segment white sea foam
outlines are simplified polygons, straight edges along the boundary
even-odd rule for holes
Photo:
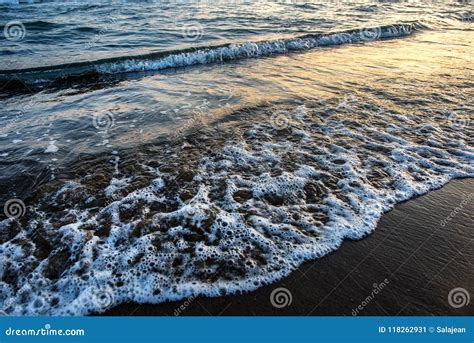
[[[10,276],[16,274],[17,280],[0,283],[0,300],[5,313],[19,315],[77,315],[104,311],[111,306],[128,301],[155,303],[199,295],[216,296],[252,290],[281,278],[305,261],[322,256],[338,248],[344,239],[359,239],[373,231],[381,215],[397,203],[439,187],[455,177],[474,176],[474,149],[467,144],[469,131],[452,131],[445,121],[427,117],[421,124],[417,114],[400,113],[388,120],[386,114],[376,111],[367,116],[362,107],[351,113],[335,107],[323,116],[318,110],[300,106],[282,111],[299,118],[286,128],[275,127],[272,121],[265,122],[276,110],[272,109],[243,132],[242,138],[230,141],[218,151],[201,159],[193,176],[177,176],[173,170],[162,171],[148,165],[144,168],[152,176],[145,187],[133,187],[137,175],[123,176],[112,175],[109,184],[102,190],[108,201],[97,210],[92,206],[77,207],[67,199],[94,199],[87,186],[77,182],[68,182],[53,194],[53,206],[65,206],[64,223],[59,226],[51,214],[41,212],[13,237],[2,244],[0,253]],[[46,259],[36,259],[30,233],[39,230],[38,235],[51,242],[52,250]],[[6,220],[0,223],[3,234],[14,230],[13,221]],[[191,196],[180,199],[183,189],[190,189]]]
[[[49,141],[48,145],[45,150],[44,152],[47,153],[55,153],[60,149],[55,145],[56,141],[52,140],[50,141]]]
[[[370,41],[386,38],[392,38],[401,37],[412,34],[415,28],[413,24],[396,24],[391,26],[377,27],[323,35],[306,36],[297,38],[255,42],[251,42],[240,44],[232,44],[225,46],[197,49],[191,52],[175,53],[170,53],[169,55],[157,58],[131,58],[116,62],[100,64],[95,68],[99,73],[111,74],[127,72],[148,71],[156,71],[171,68],[175,68],[249,58],[255,58],[259,57],[285,53],[292,51],[298,51],[327,46]]]

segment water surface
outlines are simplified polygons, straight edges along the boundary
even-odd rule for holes
[[[373,231],[381,214],[397,203],[439,187],[454,178],[474,176],[473,105],[472,5],[467,3],[335,2],[307,4],[261,3],[180,3],[140,2],[136,3],[76,4],[50,3],[1,6],[3,27],[19,22],[19,36],[2,37],[1,70],[0,184],[5,212],[0,227],[2,270],[0,302],[5,313],[19,315],[75,315],[99,312],[125,301],[156,303],[200,294],[214,296],[252,290],[287,275],[304,261],[317,258],[339,247],[343,239],[359,239]]]

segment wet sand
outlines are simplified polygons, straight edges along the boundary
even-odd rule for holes
[[[474,300],[465,306],[455,308],[448,303],[448,295],[453,288],[462,287],[474,297],[474,251],[473,247],[474,233],[474,179],[453,180],[440,189],[398,205],[382,217],[375,232],[360,241],[347,241],[335,252],[321,259],[305,263],[287,277],[275,283],[246,294],[214,298],[199,297],[155,305],[128,303],[106,311],[103,315],[184,315],[188,316],[199,315],[359,315],[474,315]],[[272,292],[281,286],[291,293],[291,304],[280,308],[274,307],[270,300]]]

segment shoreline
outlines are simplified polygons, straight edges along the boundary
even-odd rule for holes
[[[454,179],[439,189],[398,204],[393,209],[382,216],[375,231],[359,241],[344,241],[337,250],[317,260],[306,262],[286,277],[272,284],[264,286],[253,292],[214,298],[192,297],[180,301],[157,304],[124,303],[98,315],[129,316],[133,315],[148,316],[198,315],[207,316],[232,315],[383,315],[474,315],[474,301],[458,308],[450,305],[447,295],[456,288],[464,288],[469,294],[473,294],[474,276],[471,270],[474,260],[472,245],[474,238],[474,216],[474,178]]]

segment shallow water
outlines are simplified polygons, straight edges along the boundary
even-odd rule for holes
[[[5,206],[0,229],[2,264],[1,302],[4,313],[73,315],[100,312],[123,301],[158,302],[199,294],[214,296],[255,289],[284,276],[306,260],[317,258],[337,248],[343,239],[359,239],[373,230],[381,214],[399,202],[441,186],[453,178],[474,176],[473,106],[472,5],[460,3],[363,3],[287,4],[263,3],[232,5],[153,3],[90,5],[45,4],[2,6],[2,25],[19,19],[26,28],[22,40],[2,40],[1,100],[0,157],[2,200]],[[198,31],[186,30],[191,22]]]

